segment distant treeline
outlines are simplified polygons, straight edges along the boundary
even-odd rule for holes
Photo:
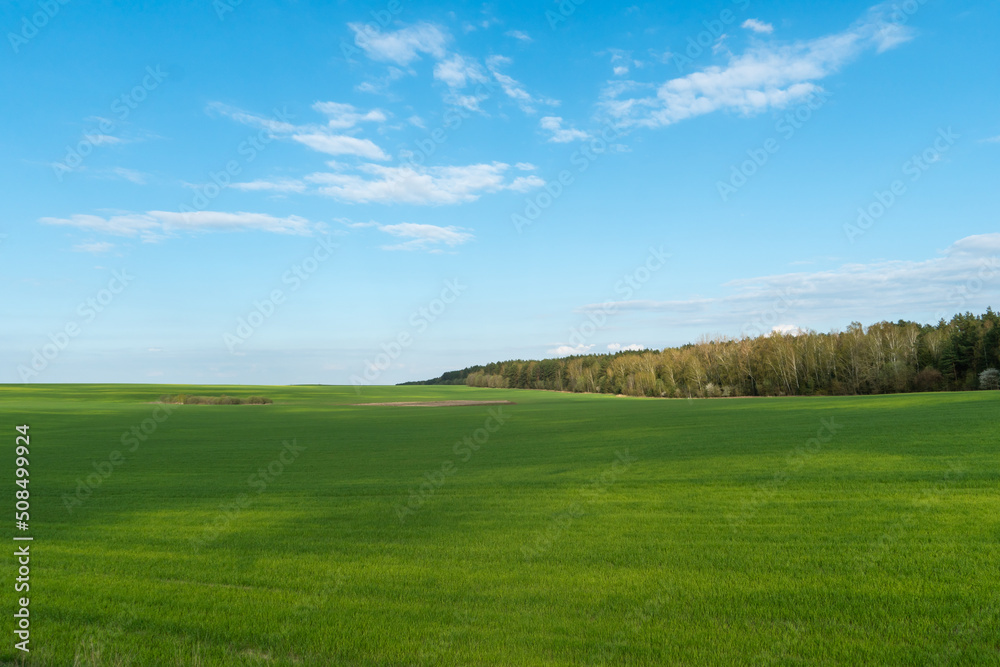
[[[931,326],[908,321],[882,322],[865,327],[854,322],[844,332],[763,335],[738,339],[718,338],[676,348],[574,356],[559,359],[502,361],[449,372],[436,379],[405,384],[463,384],[480,387],[541,389],[663,397],[695,397],[876,394],[919,391],[998,389],[1000,361],[1000,317],[989,308],[984,315],[960,314]]]

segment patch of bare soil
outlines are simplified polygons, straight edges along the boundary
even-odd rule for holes
[[[359,403],[351,405],[382,406],[415,407],[443,407],[466,406],[495,405],[512,405],[516,403],[505,400],[480,401],[474,400],[444,400],[442,401],[408,402],[389,402]]]

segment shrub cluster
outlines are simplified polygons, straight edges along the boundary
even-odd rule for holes
[[[239,405],[244,404],[261,405],[274,403],[271,399],[261,396],[253,396],[242,398],[225,395],[219,396],[200,396],[181,394],[176,395],[164,395],[159,397],[159,402],[163,403],[180,404],[226,405]]]

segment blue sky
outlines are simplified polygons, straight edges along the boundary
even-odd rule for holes
[[[128,10],[104,2],[8,2],[0,14],[5,38],[0,54],[4,214],[0,227],[0,275],[5,285],[0,336],[2,382],[395,383],[494,360],[682,344],[706,335],[740,336],[778,330],[844,328],[852,321],[919,320],[998,305],[1000,104],[995,33],[1000,6],[986,2],[793,3],[750,0],[613,6],[591,0],[514,4],[387,2],[370,3],[150,2]]]

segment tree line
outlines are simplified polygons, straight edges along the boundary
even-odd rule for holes
[[[924,325],[909,321],[880,322],[866,327],[855,321],[844,331],[760,335],[755,337],[702,339],[698,343],[663,349],[579,355],[555,359],[501,361],[448,372],[436,379],[403,384],[462,384],[481,387],[538,389],[661,397],[697,397],[876,394],[922,391],[996,389],[1000,378],[1000,316],[989,308],[983,315],[957,314],[949,321],[941,320],[935,325]]]

